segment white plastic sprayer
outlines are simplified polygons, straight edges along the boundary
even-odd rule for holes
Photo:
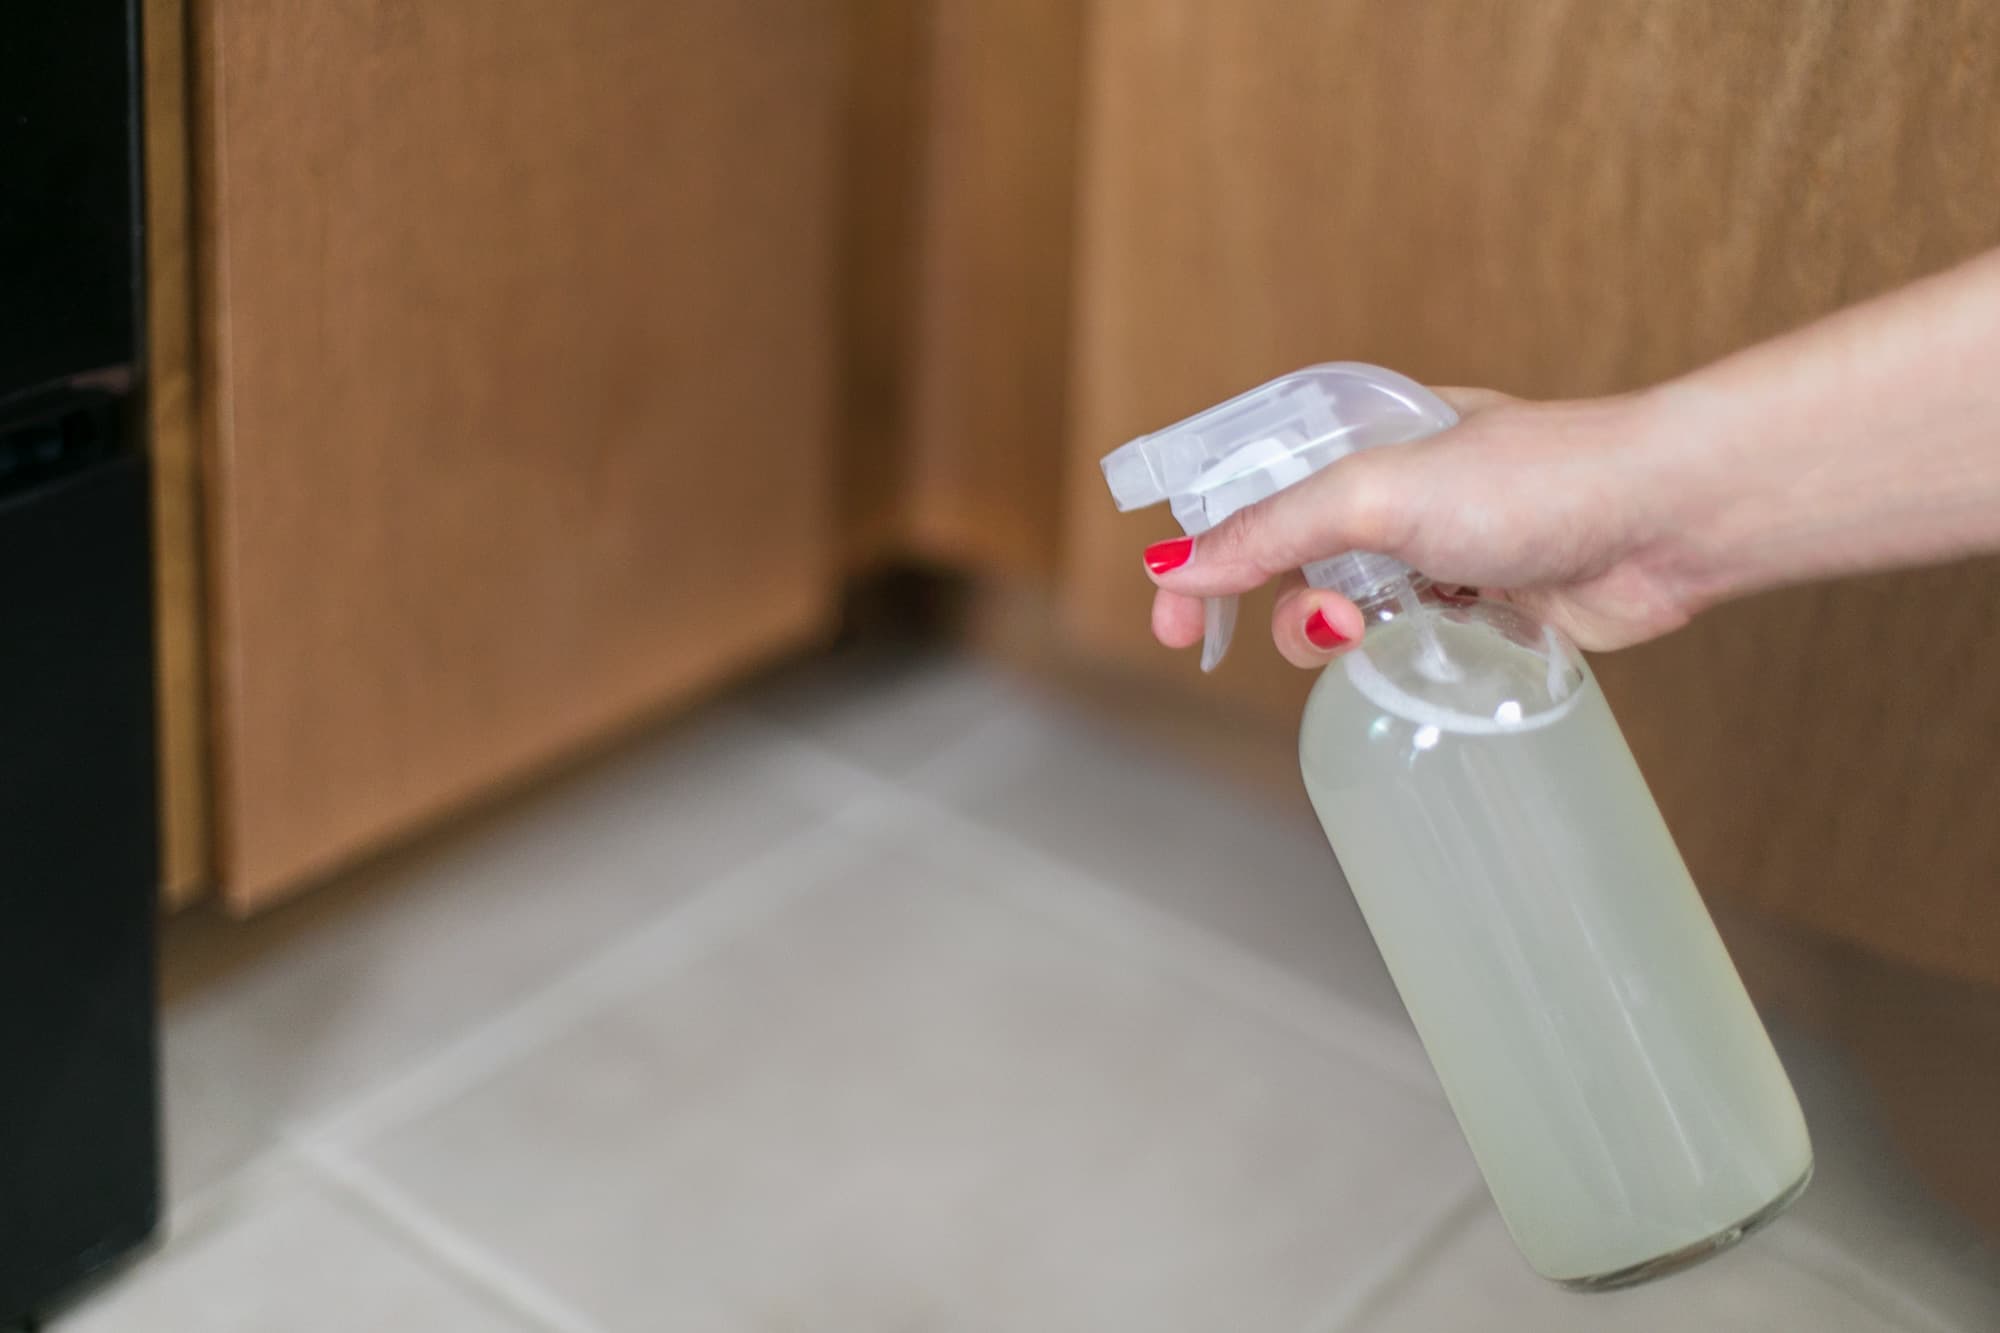
[[[1349,596],[1363,611],[1364,639],[1321,671],[1302,716],[1299,750],[1303,784],[1513,1237],[1537,1271],[1572,1288],[1597,1290],[1659,1277],[1734,1244],[1789,1206],[1811,1177],[1811,1142],[1790,1084],[1586,661],[1559,631],[1520,601],[1441,593],[1394,558],[1352,551],[1304,566],[1309,583]],[[1196,536],[1357,450],[1413,441],[1456,424],[1450,407],[1410,379],[1372,366],[1334,363],[1293,373],[1119,448],[1102,465],[1120,510],[1167,502],[1186,533]],[[1209,602],[1203,668],[1221,661],[1236,614],[1234,597]]]
[[[1161,430],[1134,439],[1105,457],[1101,464],[1118,510],[1127,511],[1166,501],[1186,534],[1197,538],[1239,510],[1290,487],[1342,457],[1359,450],[1418,439],[1455,425],[1458,415],[1431,390],[1396,372],[1362,363],[1334,363],[1307,368],[1279,378]],[[1306,565],[1303,572],[1312,586],[1336,590],[1357,601],[1401,584],[1407,601],[1410,570],[1397,559],[1352,551]],[[1224,658],[1234,627],[1238,599],[1232,595],[1207,600],[1202,670],[1213,670]]]

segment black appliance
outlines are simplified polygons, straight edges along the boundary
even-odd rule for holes
[[[142,447],[137,22],[132,0],[10,0],[0,27],[0,1327],[30,1323],[83,1280],[141,1243],[154,1228],[159,1194],[154,937],[157,837],[148,483]]]

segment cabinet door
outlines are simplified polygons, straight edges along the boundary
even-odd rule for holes
[[[1186,1],[1094,7],[1087,42],[1065,591],[1073,630],[1106,658],[1179,680],[1212,704],[1294,720],[1308,683],[1248,632],[1219,680],[1198,682],[1192,661],[1168,657],[1148,637],[1140,545],[1174,530],[1165,514],[1114,515],[1094,462],[1113,445],[1287,369],[1332,358],[1378,361],[1427,380],[1552,396],[1611,392],[1659,379],[2000,242],[2000,216],[1982,183],[2000,177],[2000,10],[1976,0],[1744,5],[1725,0],[1552,0],[1531,6]],[[2000,697],[1980,682],[2000,644],[2000,564],[1990,563],[1783,593],[1715,613],[1677,636],[1603,661],[1605,685],[1699,880],[1710,890],[1945,974],[2000,982],[2000,827],[1988,815],[2000,793]]]
[[[847,270],[848,432],[840,470],[847,563],[857,569],[910,558],[976,573],[1048,579],[1059,543],[1077,108],[1083,5],[1066,0],[857,0]]]
[[[830,440],[841,9],[802,0],[607,0],[557,7],[523,0],[196,1],[196,180],[219,871],[226,899],[240,908],[269,900],[821,626],[831,604]]]

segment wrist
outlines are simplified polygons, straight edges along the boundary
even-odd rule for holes
[[[1728,398],[1696,380],[1682,379],[1663,383],[1622,397],[1619,427],[1631,475],[1633,559],[1666,600],[1690,616],[1748,590],[1742,565],[1741,500],[1744,495],[1769,495],[1762,482],[1745,475],[1753,457],[1732,420]]]

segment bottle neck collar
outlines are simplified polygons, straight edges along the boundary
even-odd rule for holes
[[[1434,602],[1441,596],[1430,579],[1414,571],[1410,571],[1395,580],[1354,599],[1363,616],[1366,628],[1370,629],[1393,620],[1406,610],[1414,610],[1417,604]]]

